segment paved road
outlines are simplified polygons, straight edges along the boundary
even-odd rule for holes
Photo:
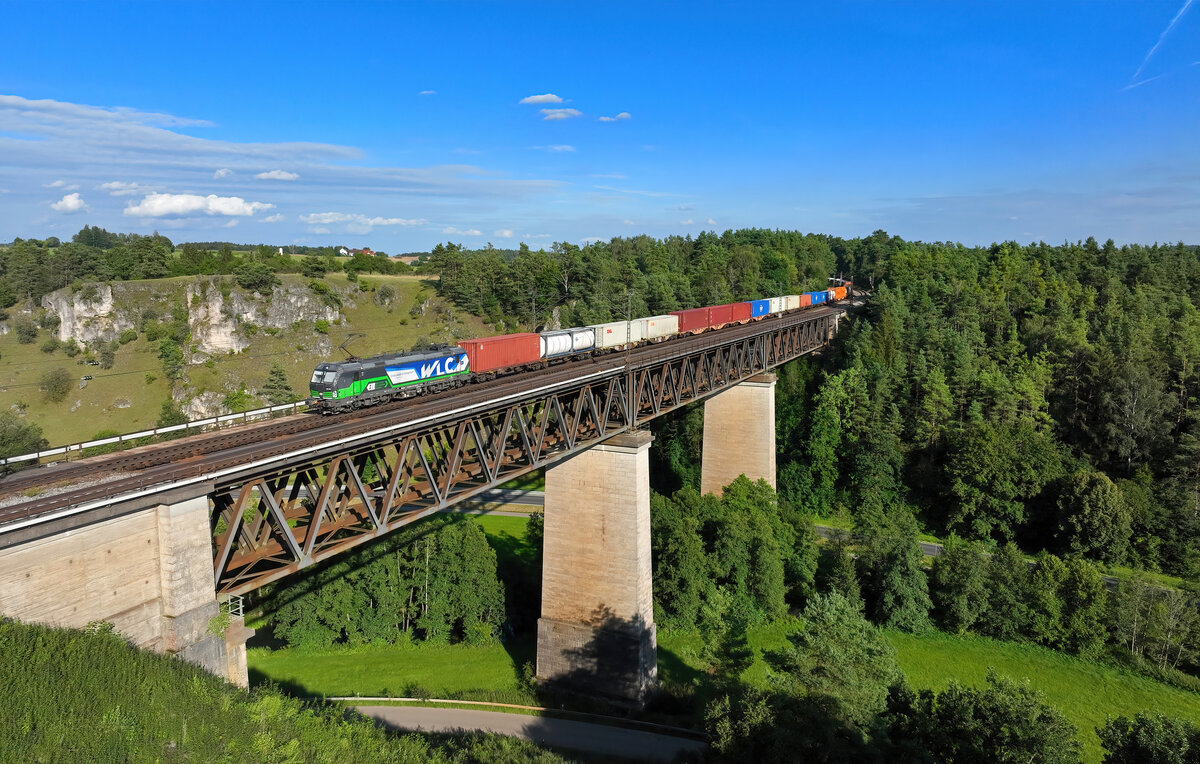
[[[482,504],[489,505],[497,505],[497,513],[528,516],[529,512],[509,509],[512,505],[534,506],[539,507],[544,506],[544,492],[524,489],[492,489],[483,492],[474,499],[463,504],[474,505]],[[924,554],[933,557],[939,556],[943,550],[943,544],[921,541],[919,544]],[[846,532],[832,526],[816,525],[815,530],[822,538],[831,538]],[[471,510],[459,510],[470,514],[486,512],[486,510],[469,509]]]
[[[356,710],[393,728],[434,732],[474,731],[494,733],[522,738],[537,744],[629,759],[670,762],[680,753],[693,753],[697,756],[707,748],[705,743],[687,738],[571,720],[475,710],[402,706],[355,706]]]

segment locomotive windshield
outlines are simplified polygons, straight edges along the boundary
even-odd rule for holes
[[[333,382],[337,375],[337,371],[323,371],[319,369],[315,371],[310,384],[320,384]]]

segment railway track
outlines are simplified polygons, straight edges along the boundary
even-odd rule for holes
[[[89,478],[103,481],[48,495],[31,495],[28,499],[0,507],[0,526],[102,500],[127,495],[143,489],[230,470],[250,462],[280,457],[383,428],[394,427],[459,409],[485,406],[491,401],[537,388],[566,384],[584,374],[619,372],[628,365],[635,369],[760,334],[770,322],[802,323],[822,315],[845,312],[843,306],[812,309],[696,335],[686,335],[625,351],[568,360],[539,369],[512,374],[428,396],[394,402],[333,417],[310,414],[298,414],[223,431],[196,435],[107,455],[21,472],[0,481],[0,497],[63,486]]]

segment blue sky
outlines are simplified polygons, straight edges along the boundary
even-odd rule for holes
[[[0,51],[0,238],[70,236],[86,223],[121,231],[161,231],[174,239],[368,246],[393,252],[426,250],[439,241],[534,247],[644,233],[656,236],[764,226],[858,237],[880,228],[909,239],[987,243],[1003,240],[1058,242],[1083,238],[1200,243],[1200,1],[1123,2],[551,3],[81,3],[0,1],[0,21],[8,31]]]

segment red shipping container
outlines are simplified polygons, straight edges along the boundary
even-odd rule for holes
[[[467,354],[469,361],[469,369],[473,372],[482,372],[533,363],[540,361],[540,336],[535,333],[523,333],[475,339],[462,340],[457,343]]]
[[[710,327],[719,327],[724,325],[733,321],[733,304],[724,305],[714,306],[709,309],[710,313]]]
[[[811,306],[812,302],[811,293],[805,293],[800,295],[800,307],[807,307]]]
[[[739,302],[731,305],[733,321],[742,322],[748,321],[752,318],[753,310],[753,305],[749,302]]]
[[[678,317],[679,321],[678,331],[681,333],[696,333],[708,328],[711,325],[709,308],[697,308],[680,311],[675,311],[668,314]]]

